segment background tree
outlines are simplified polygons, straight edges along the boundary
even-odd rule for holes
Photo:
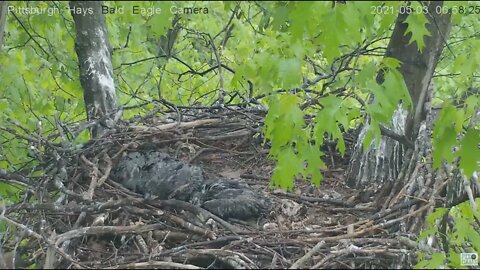
[[[108,41],[108,34],[102,9],[102,1],[71,1],[70,7],[75,23],[76,35],[75,48],[78,58],[80,75],[80,79],[83,89],[87,115],[87,120],[95,120],[99,122],[92,129],[92,138],[102,134],[105,127],[111,127],[114,116],[112,113],[116,108],[117,99],[115,89],[113,70],[111,59],[111,47]]]
[[[0,4],[0,50],[1,50],[3,43],[3,39],[4,31],[6,24],[6,19],[8,3],[7,1],[2,1]]]
[[[409,179],[413,171],[403,168],[409,165],[409,158],[414,158],[416,164],[431,147],[424,136],[417,140],[418,133],[422,124],[424,129],[432,129],[432,122],[426,124],[427,113],[432,113],[431,106],[431,99],[433,87],[429,87],[439,58],[448,38],[450,26],[450,14],[441,14],[434,11],[442,8],[442,2],[436,1],[424,7],[428,12],[426,16],[412,12],[399,15],[385,54],[386,60],[392,60],[392,67],[399,69],[409,93],[409,97],[396,111],[391,126],[394,130],[390,130],[383,126],[380,129],[383,135],[378,142],[371,142],[367,149],[363,150],[364,141],[370,128],[369,124],[365,125],[360,133],[347,175],[347,182],[351,187],[360,188],[375,189],[375,187],[383,187],[384,192],[390,192],[394,185],[398,185],[395,189],[400,190],[405,183],[405,179]],[[421,35],[415,39],[409,26],[410,21],[420,19],[411,17],[419,17],[425,21],[427,34],[425,38]],[[376,80],[380,85],[385,81],[384,77],[390,75],[387,68],[380,70]],[[373,113],[370,120],[375,126],[379,122]],[[387,92],[396,91],[396,89],[387,87],[381,90]],[[380,97],[376,96],[374,102],[385,103]],[[419,6],[407,6],[413,10]],[[410,106],[409,110],[404,109],[406,105]],[[387,195],[383,193],[379,196]]]

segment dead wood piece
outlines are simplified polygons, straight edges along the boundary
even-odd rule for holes
[[[302,257],[295,262],[290,268],[291,269],[295,269],[304,268],[307,261],[311,259],[325,244],[326,242],[324,241],[320,241],[322,242],[317,243],[313,248]]]
[[[90,185],[87,192],[83,195],[85,200],[90,200],[93,198],[93,194],[95,189],[97,185],[98,178],[99,172],[98,166],[94,164],[94,163],[90,161],[83,155],[81,155],[81,158],[86,164],[92,168],[92,169],[89,174],[91,179]]]
[[[164,124],[156,126],[151,127],[147,126],[129,126],[129,131],[154,133],[159,131],[163,131],[171,129],[180,128],[192,128],[200,126],[212,124],[221,122],[221,119],[200,119],[202,120],[198,120],[190,122],[179,122]]]
[[[120,226],[97,226],[80,228],[78,229],[69,231],[59,235],[56,238],[55,245],[57,246],[61,245],[64,241],[79,237],[83,237],[89,235],[115,234],[128,234],[141,233],[160,229],[165,225],[161,224],[152,224],[148,225],[142,225]]]
[[[320,198],[306,196],[293,194],[287,193],[285,193],[281,195],[283,196],[291,198],[302,201],[312,202],[313,203],[317,202],[326,203],[347,207],[354,207],[355,205],[351,203],[349,203],[344,200],[340,199]]]
[[[228,250],[218,249],[190,249],[185,251],[185,255],[181,256],[188,260],[205,257],[205,256],[209,256],[228,265],[234,269],[257,269],[259,268],[252,260],[242,253]]]
[[[251,131],[247,130],[240,130],[233,132],[229,132],[229,133],[224,135],[210,136],[205,136],[200,139],[202,140],[213,141],[217,141],[222,140],[231,139],[248,136],[251,134]]]
[[[229,243],[233,241],[244,239],[238,236],[225,236],[227,237],[222,237],[212,240],[197,242],[178,246],[155,255],[153,258],[160,258],[168,256],[172,254],[178,254],[181,252],[195,247],[212,246],[215,248],[218,248],[223,247]]]
[[[133,263],[117,265],[112,267],[107,267],[104,269],[130,269],[143,268],[150,269],[154,267],[157,267],[161,269],[194,269],[192,270],[199,269],[204,269],[204,268],[189,264],[177,263],[173,262],[157,261],[151,261],[147,262]]]
[[[165,216],[170,220],[188,230],[194,233],[202,236],[206,236],[210,239],[214,239],[217,237],[216,236],[214,232],[207,229],[202,228],[184,220],[172,214],[166,213],[164,213],[164,217]]]
[[[198,215],[202,215],[206,218],[211,218],[235,234],[243,232],[241,230],[228,222],[217,216],[204,209],[190,203],[171,199],[171,200],[154,201],[150,202],[151,204],[159,207],[166,206],[171,207],[177,209],[181,209],[186,210]]]

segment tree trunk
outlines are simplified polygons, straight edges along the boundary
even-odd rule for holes
[[[172,25],[170,29],[163,35],[159,38],[158,43],[158,49],[156,55],[159,59],[158,69],[160,70],[160,75],[157,86],[158,94],[158,98],[161,99],[163,98],[162,93],[162,81],[165,73],[165,69],[167,64],[169,60],[174,54],[174,45],[177,39],[178,34],[181,30],[180,17],[177,13],[172,21]],[[159,58],[164,56],[164,59]]]
[[[405,35],[407,27],[406,20],[409,14],[399,14],[385,56],[397,59],[401,61],[400,71],[403,76],[412,100],[412,110],[405,111],[400,104],[393,116],[393,126],[392,131],[398,136],[382,136],[388,132],[382,132],[381,140],[377,150],[374,142],[364,151],[362,144],[368,124],[363,127],[354,150],[347,173],[347,185],[356,188],[369,190],[376,194],[376,201],[379,207],[388,208],[414,196],[426,196],[432,195],[424,190],[419,189],[419,186],[434,185],[437,179],[433,177],[430,159],[431,147],[431,133],[434,120],[434,116],[430,107],[430,101],[434,86],[431,79],[449,32],[450,28],[450,14],[444,15],[435,12],[436,7],[444,5],[442,1],[430,1],[428,5],[429,12],[426,16],[429,22],[427,26],[430,36],[424,37],[425,45],[421,53],[415,41],[409,44],[411,33]],[[413,220],[406,226],[416,231],[419,220]],[[392,137],[401,137],[415,144],[409,146]],[[377,82],[382,83],[382,73],[377,76]]]
[[[0,52],[1,54],[3,43],[3,39],[6,23],[7,11],[8,5],[8,1],[1,1],[0,4]]]
[[[84,98],[87,114],[88,121],[97,121],[91,130],[92,137],[100,136],[104,132],[105,128],[111,127],[113,117],[112,112],[116,106],[116,97],[111,58],[111,48],[108,41],[108,36],[104,16],[101,12],[101,1],[70,1],[70,9],[75,22],[76,36],[75,48],[78,58],[81,84],[84,91]]]

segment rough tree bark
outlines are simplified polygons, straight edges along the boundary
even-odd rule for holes
[[[0,52],[1,54],[3,43],[3,38],[6,25],[7,10],[8,6],[8,1],[1,1],[0,4]]]
[[[376,203],[384,209],[404,201],[412,195],[428,197],[434,195],[418,187],[434,186],[439,177],[433,177],[430,159],[431,147],[431,131],[435,117],[432,113],[429,101],[434,90],[432,76],[445,43],[450,29],[450,14],[440,14],[435,11],[437,7],[443,5],[443,1],[429,1],[428,6],[429,12],[426,16],[429,22],[427,26],[430,36],[424,37],[425,45],[422,52],[419,51],[416,42],[409,44],[411,33],[405,35],[407,14],[399,14],[385,56],[398,59],[402,63],[400,68],[412,100],[412,109],[408,111],[399,106],[392,119],[393,125],[392,131],[407,141],[413,142],[413,146],[401,142],[391,136],[382,136],[388,133],[383,130],[381,140],[377,150],[374,142],[364,151],[362,144],[368,124],[364,126],[359,136],[347,173],[347,184],[352,187],[370,190],[376,193]],[[406,224],[408,231],[418,231],[420,220],[409,220]],[[382,73],[377,76],[377,82],[382,83]]]
[[[91,128],[91,133],[92,137],[96,137],[102,134],[106,128],[110,127],[114,117],[112,113],[116,106],[116,97],[111,58],[111,54],[112,50],[109,44],[104,14],[101,13],[101,1],[70,1],[70,9],[75,22],[76,36],[75,48],[78,58],[81,84],[84,91],[84,98],[88,120],[99,121]]]
[[[412,142],[416,141],[421,124],[426,118],[425,104],[432,90],[429,86],[432,76],[450,28],[450,15],[441,15],[434,12],[436,7],[443,2],[430,2],[428,9],[432,12],[428,16],[429,22],[427,28],[432,36],[425,37],[425,46],[422,52],[419,51],[416,42],[409,44],[411,33],[407,35],[404,34],[407,28],[406,19],[409,14],[400,14],[397,19],[393,33],[389,43],[385,57],[395,58],[401,61],[400,71],[403,76],[413,102],[413,109],[407,112],[400,106],[394,114],[392,131]],[[368,150],[363,151],[362,144],[368,125],[365,125],[360,133],[358,143],[355,149],[348,172],[347,185],[358,188],[372,185],[378,188],[396,179],[404,163],[405,152],[409,147],[390,137],[382,136],[377,150],[373,141]],[[377,82],[382,83],[382,74],[378,73]]]

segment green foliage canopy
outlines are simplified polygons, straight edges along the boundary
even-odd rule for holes
[[[364,1],[332,6],[332,2],[204,2],[106,2],[109,7],[123,6],[127,13],[106,15],[109,39],[113,49],[112,59],[119,102],[125,106],[135,106],[158,98],[158,92],[165,99],[177,105],[214,104],[221,87],[231,98],[230,103],[258,102],[270,108],[264,127],[264,133],[271,146],[270,156],[278,162],[271,183],[293,189],[293,179],[300,175],[319,185],[321,178],[319,168],[323,167],[320,145],[326,140],[336,141],[339,152],[346,151],[341,133],[361,123],[367,114],[372,118],[365,146],[380,136],[379,124],[389,125],[392,115],[400,99],[408,107],[410,99],[401,75],[397,69],[399,61],[382,57],[398,11],[406,8],[403,2]],[[0,125],[14,130],[20,134],[30,133],[45,137],[63,125],[72,126],[85,119],[85,115],[74,44],[73,21],[68,11],[66,2],[31,2],[10,2],[16,7],[57,7],[61,12],[55,16],[39,15],[9,14],[4,48],[1,58]],[[470,151],[479,141],[478,126],[469,126],[468,122],[478,107],[478,96],[472,95],[461,105],[450,104],[452,100],[462,95],[468,87],[478,87],[478,69],[480,55],[476,16],[458,13],[458,7],[466,2],[447,2],[443,11],[454,10],[452,33],[435,74],[437,88],[434,104],[444,104],[434,134],[434,163],[438,166],[441,160],[451,161],[460,156],[460,167],[468,176],[478,169],[479,156],[477,151]],[[174,5],[208,7],[209,14],[181,14],[182,29],[174,47],[174,58],[167,60],[158,53],[157,40],[169,30],[174,15],[168,12],[161,16],[128,12],[135,6],[160,8],[167,11]],[[3,131],[0,167],[17,169],[27,162],[33,150]],[[423,38],[428,35],[425,13],[413,12],[407,20],[411,41],[423,49]],[[125,111],[124,117],[129,118],[150,111],[154,103]],[[88,141],[88,134],[84,132],[72,140],[59,135],[55,141],[75,144]],[[386,68],[385,82],[378,84],[374,78],[381,68]],[[215,67],[219,64],[226,67],[221,77]],[[423,10],[415,1],[410,8]],[[376,97],[373,103],[366,102],[371,95]],[[456,134],[466,133],[459,141]]]

